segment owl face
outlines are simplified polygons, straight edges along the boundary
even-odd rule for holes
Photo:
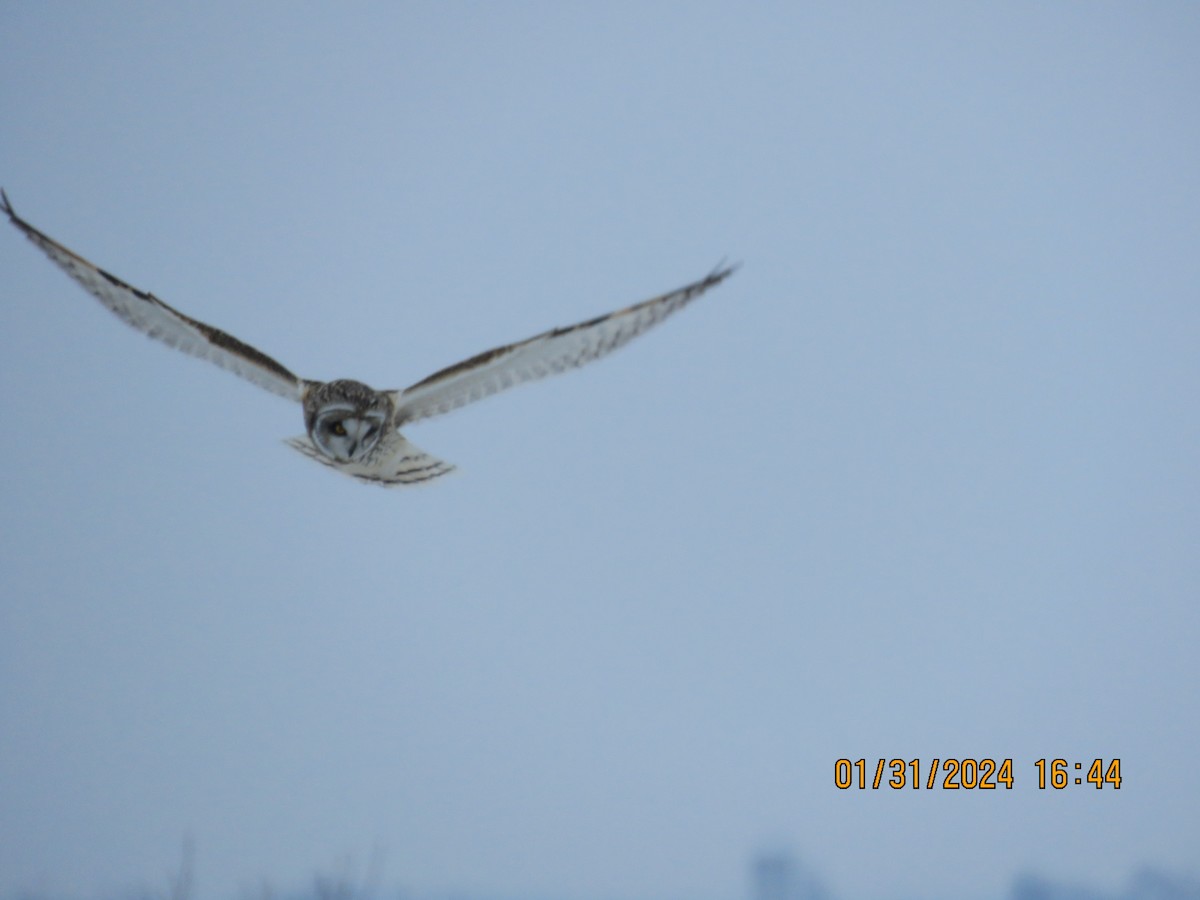
[[[357,461],[369,457],[390,428],[394,412],[394,406],[389,396],[359,382],[348,380],[340,380],[323,384],[313,390],[305,400],[306,423],[310,439],[323,454],[339,462]]]

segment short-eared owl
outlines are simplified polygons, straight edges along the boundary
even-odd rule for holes
[[[700,280],[664,295],[570,326],[549,330],[526,340],[492,349],[443,369],[403,390],[375,390],[360,382],[344,379],[325,382],[299,378],[272,358],[220,330],[189,317],[156,298],[97,267],[18,217],[1,190],[0,203],[9,220],[50,258],[112,312],[138,330],[188,354],[208,360],[268,390],[301,404],[307,435],[290,439],[288,444],[313,459],[364,482],[392,487],[423,482],[450,472],[454,467],[421,451],[398,433],[401,426],[444,413],[516,385],[583,365],[618,348],[726,279],[736,267],[722,265]]]

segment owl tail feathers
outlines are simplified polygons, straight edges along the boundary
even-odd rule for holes
[[[453,471],[455,467],[426,453],[408,441],[398,433],[394,432],[387,437],[370,457],[362,460],[342,462],[331,458],[320,452],[306,435],[289,439],[285,442],[306,456],[362,482],[388,487],[398,487],[425,483]]]

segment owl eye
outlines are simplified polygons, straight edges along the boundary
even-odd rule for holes
[[[342,422],[338,422],[331,427],[331,432],[335,435],[340,436],[344,436],[348,433]]]

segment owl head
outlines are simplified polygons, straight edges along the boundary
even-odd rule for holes
[[[386,393],[376,391],[365,384],[351,380],[339,380],[316,385],[304,397],[305,421],[309,437],[321,453],[340,462],[359,460],[369,456],[390,429],[394,412],[394,404]]]

